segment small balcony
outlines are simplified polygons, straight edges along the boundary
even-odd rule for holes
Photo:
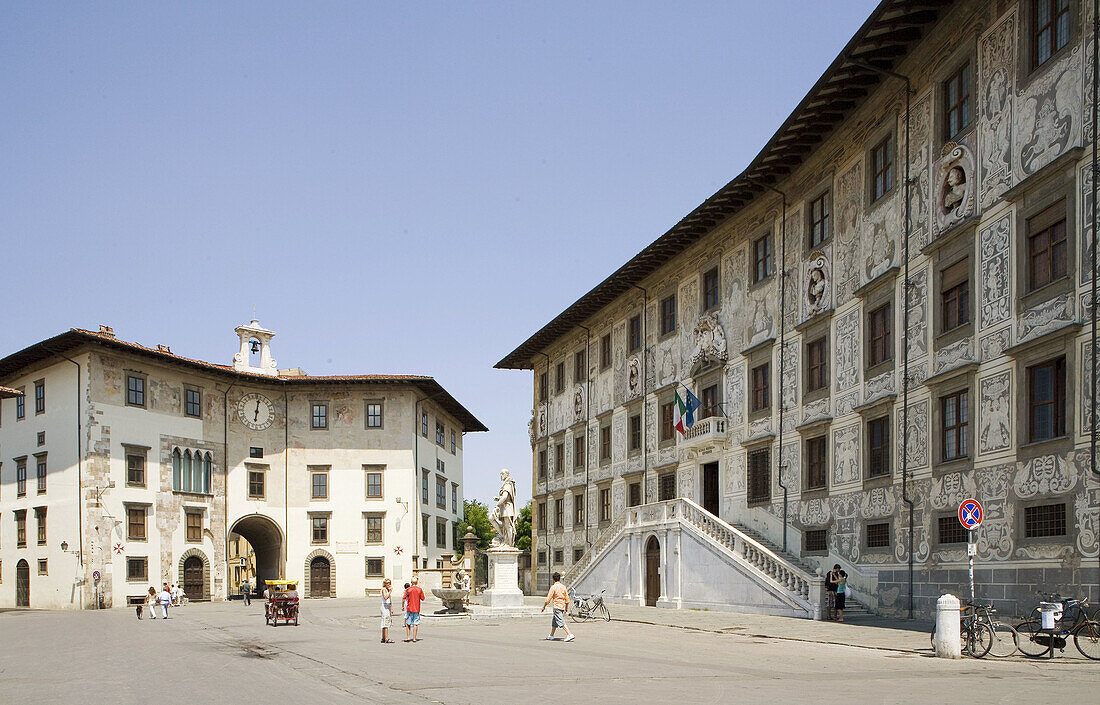
[[[697,421],[679,440],[679,447],[691,450],[701,450],[708,447],[720,447],[725,445],[728,439],[728,421],[722,417],[710,417]]]

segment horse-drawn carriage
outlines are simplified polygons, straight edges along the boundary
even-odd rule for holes
[[[266,592],[265,619],[266,623],[276,627],[281,619],[285,625],[293,621],[293,625],[298,626],[299,599],[297,591],[297,581],[293,580],[278,579],[265,581],[267,586]]]

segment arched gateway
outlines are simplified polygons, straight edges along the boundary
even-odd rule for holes
[[[263,592],[265,580],[284,577],[286,560],[283,532],[275,521],[263,514],[252,514],[239,518],[232,526],[229,533],[239,535],[247,541],[253,553],[256,574],[254,588],[259,594]]]

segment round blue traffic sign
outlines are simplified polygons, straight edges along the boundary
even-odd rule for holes
[[[960,522],[966,529],[972,530],[979,527],[984,517],[984,511],[979,501],[972,498],[967,498],[959,506],[958,514]]]

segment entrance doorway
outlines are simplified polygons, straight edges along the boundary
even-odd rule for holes
[[[235,569],[230,575],[238,582],[230,587],[230,593],[239,592],[241,582],[247,581],[254,596],[261,595],[266,586],[264,580],[285,578],[285,557],[282,531],[273,519],[261,514],[253,514],[241,518],[234,523],[229,534],[230,558]]]
[[[307,597],[330,597],[330,584],[331,566],[327,558],[319,556],[313,559],[310,565],[310,593]]]
[[[702,467],[702,507],[715,516],[719,516],[720,505],[719,492],[719,462],[706,463]]]
[[[183,570],[183,586],[184,594],[191,600],[203,600],[205,595],[204,576],[204,565],[202,560],[196,556],[191,556],[185,560]]]
[[[26,560],[20,560],[17,564],[16,587],[16,607],[30,607],[30,574],[29,565]]]
[[[645,570],[646,574],[645,595],[645,605],[650,606],[656,606],[660,593],[660,546],[656,537],[650,537],[646,546]]]

